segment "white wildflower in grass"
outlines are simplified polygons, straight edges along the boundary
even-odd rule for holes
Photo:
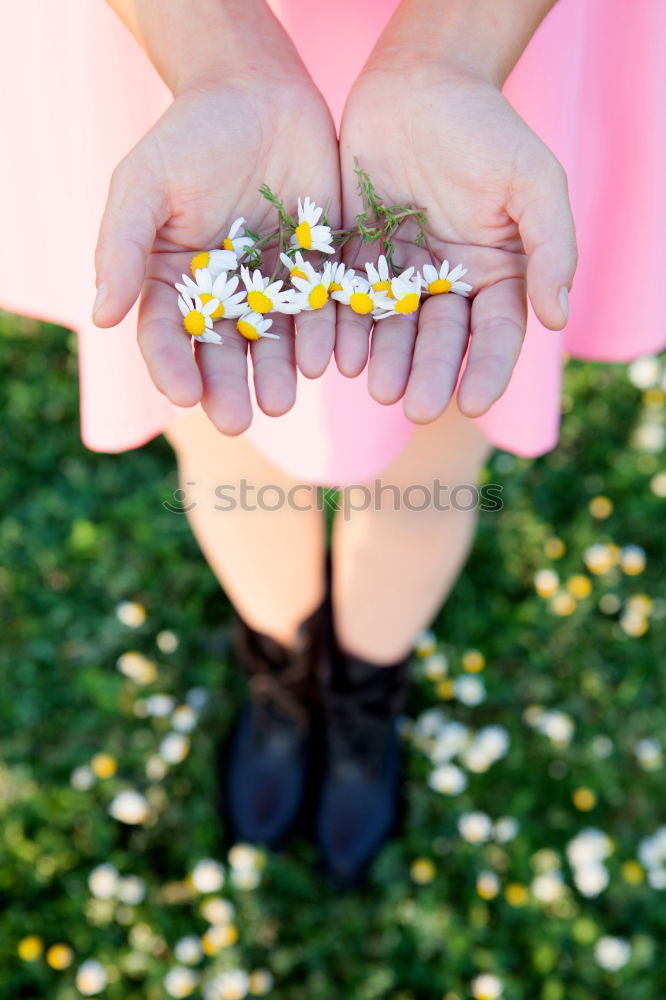
[[[443,711],[440,707],[433,707],[421,713],[415,724],[415,729],[418,734],[428,739],[437,736],[447,722],[446,717]]]
[[[454,682],[454,697],[465,705],[472,707],[481,703],[485,698],[486,693],[484,684],[478,677],[471,675],[457,677]]]
[[[569,842],[566,849],[567,857],[572,867],[579,867],[594,863],[598,863],[606,859],[613,852],[613,844],[609,837],[602,831],[596,828],[588,827],[583,830]]]
[[[499,843],[507,843],[514,839],[518,835],[520,828],[520,824],[514,817],[500,817],[495,823],[493,830],[493,839]]]
[[[638,844],[638,857],[646,872],[649,885],[653,888],[660,891],[666,888],[666,826],[661,826],[653,835],[646,837]]]
[[[436,763],[444,763],[449,761],[455,756],[465,751],[470,742],[471,736],[469,729],[462,723],[455,721],[441,723],[439,731],[435,733],[429,755],[432,761]]]
[[[137,876],[129,875],[121,878],[118,883],[117,892],[118,899],[122,902],[128,905],[138,905],[144,900],[146,893],[146,885],[144,880]]]
[[[441,653],[435,653],[427,658],[423,665],[423,675],[432,681],[437,681],[442,679],[448,674],[448,661],[445,655]]]
[[[239,843],[232,846],[228,853],[228,861],[233,869],[262,868],[265,862],[265,858],[262,852],[248,844],[243,843]]]
[[[480,729],[476,734],[471,744],[464,752],[463,762],[468,769],[476,773],[482,773],[493,764],[506,755],[509,747],[509,734],[505,727],[498,725],[490,725]]]
[[[198,721],[198,714],[190,705],[184,704],[177,707],[174,711],[171,718],[171,723],[174,730],[184,733],[189,733],[195,728]]]
[[[175,707],[175,699],[170,695],[160,693],[156,693],[149,696],[145,701],[147,714],[153,717],[165,717],[171,714]]]
[[[82,765],[73,770],[70,777],[70,782],[73,788],[82,791],[87,791],[94,785],[96,778],[91,768],[86,765]]]
[[[295,275],[291,279],[295,289],[294,302],[298,307],[299,311],[308,311],[322,309],[329,300],[329,292],[331,265],[327,261],[321,273],[315,270],[312,265],[307,262],[303,264],[305,277]]]
[[[323,213],[323,209],[315,205],[310,198],[306,197],[303,203],[298,198],[298,223],[291,239],[291,245],[307,251],[311,250],[329,254],[334,252],[331,243],[332,237],[330,227],[318,223]]]
[[[418,277],[413,277],[415,268],[411,267],[403,271],[399,277],[394,277],[391,282],[390,295],[387,296],[382,304],[388,315],[411,315],[419,309],[421,291]]]
[[[581,894],[589,898],[593,898],[599,895],[602,891],[606,889],[609,883],[609,874],[607,869],[602,863],[593,863],[578,868],[574,868],[573,876],[576,887]]]
[[[559,576],[553,569],[541,569],[534,576],[534,583],[535,589],[538,595],[544,598],[552,597],[556,593],[559,586]]]
[[[166,763],[173,764],[177,764],[183,761],[188,755],[190,748],[190,741],[183,733],[171,732],[165,736],[160,745],[159,754]]]
[[[258,969],[249,974],[249,991],[254,996],[259,996],[267,994],[272,990],[274,983],[273,977],[269,970],[262,969]]]
[[[550,710],[542,713],[536,725],[537,729],[548,737],[553,744],[559,748],[565,748],[570,744],[574,731],[574,723],[571,717],[565,713],[558,710]]]
[[[647,881],[651,888],[660,891],[666,890],[666,869],[662,868],[653,868],[647,871]]]
[[[428,784],[434,790],[443,794],[450,795],[455,795],[459,794],[466,789],[468,782],[467,778],[462,769],[453,764],[442,764],[434,769],[430,774],[428,778]]]
[[[220,897],[213,897],[206,900],[202,903],[200,911],[202,916],[212,925],[217,925],[230,923],[234,920],[235,911],[232,903],[229,901]]]
[[[594,950],[595,959],[600,967],[606,971],[613,972],[619,971],[630,961],[632,951],[630,943],[623,938],[607,935],[600,938],[596,943]]]
[[[227,249],[215,249],[210,251],[206,251],[196,254],[192,259],[190,266],[193,277],[198,271],[203,270],[209,271],[213,279],[214,279],[223,272],[227,272],[235,270],[237,266],[237,256],[235,252]]]
[[[221,343],[222,339],[213,329],[212,313],[216,310],[218,303],[216,299],[212,299],[204,304],[199,296],[192,297],[181,294],[178,298],[178,306],[183,318],[184,330],[199,342],[206,342]]]
[[[116,615],[119,621],[127,627],[134,628],[140,627],[146,621],[146,610],[142,605],[136,602],[128,601],[122,601],[116,607]]]
[[[374,291],[366,279],[348,270],[340,282],[341,288],[333,292],[331,297],[342,304],[347,305],[358,315],[371,315],[375,318],[384,318],[391,314],[384,311],[384,304],[389,301],[383,293],[378,293]],[[375,314],[382,312],[381,316]]]
[[[563,877],[561,871],[555,869],[536,875],[531,884],[531,891],[535,898],[541,902],[547,904],[551,904],[556,902],[561,899],[564,893],[565,889]]]
[[[97,960],[92,959],[85,962],[78,968],[75,979],[76,988],[84,996],[94,996],[99,994],[106,988],[107,982],[107,975],[104,966]]]
[[[489,974],[483,974],[476,977],[469,986],[473,997],[477,1000],[499,1000],[502,995],[503,989],[501,981],[496,976]]]
[[[153,683],[157,678],[157,668],[155,664],[141,653],[134,651],[128,651],[120,656],[116,663],[117,669],[137,685],[147,685]]]
[[[279,339],[279,335],[268,332],[273,323],[272,319],[268,319],[258,312],[249,312],[239,318],[236,322],[236,329],[245,339],[253,341],[266,337],[274,339]]]
[[[654,771],[659,769],[663,766],[664,760],[663,750],[659,741],[646,738],[638,741],[634,748],[635,755],[643,769],[649,771]]]
[[[178,998],[185,998],[190,996],[198,986],[199,980],[199,976],[190,969],[176,966],[169,971],[164,980],[164,986],[166,991],[171,997]]]
[[[126,789],[115,796],[109,807],[109,812],[112,817],[119,821],[129,825],[139,825],[145,822],[150,814],[149,804],[143,795],[133,789]]]
[[[247,311],[246,296],[244,291],[236,292],[239,282],[238,276],[229,277],[226,272],[221,272],[215,279],[209,270],[197,270],[194,283],[187,275],[183,275],[183,283],[176,283],[175,288],[183,295],[192,298],[198,297],[205,306],[215,298],[217,305],[209,317],[214,321],[226,318],[234,318]]]
[[[499,893],[501,886],[500,880],[495,872],[488,870],[480,873],[476,881],[476,886],[477,892],[481,898],[488,900],[495,898]]]
[[[246,891],[250,891],[258,887],[261,881],[261,874],[259,869],[248,868],[246,869],[232,869],[230,874],[232,885],[237,889]]]
[[[246,972],[240,969],[232,969],[221,973],[209,981],[204,988],[203,993],[205,1000],[244,1000],[248,993],[250,984],[249,977]]]
[[[632,362],[628,368],[628,376],[631,383],[636,387],[642,389],[647,389],[653,387],[658,383],[661,372],[661,366],[658,358],[654,356],[644,356]]]
[[[493,831],[493,825],[489,816],[481,811],[474,811],[462,815],[458,821],[458,829],[462,837],[470,843],[485,843],[491,838]]]
[[[224,866],[219,862],[213,859],[206,858],[197,863],[191,874],[191,880],[196,889],[202,893],[210,893],[218,891],[222,886],[224,879]]]
[[[666,445],[666,427],[660,424],[651,421],[647,421],[642,423],[637,427],[632,440],[633,446],[639,450],[649,454],[655,454],[661,452]]]
[[[258,268],[252,271],[243,265],[241,269],[241,277],[247,292],[247,301],[248,311],[262,315],[271,312],[279,312],[287,314],[295,314],[298,310],[293,301],[293,289],[283,289],[283,281],[279,279],[271,281],[270,277],[265,277]]]
[[[168,654],[172,653],[178,648],[179,642],[177,635],[172,631],[167,629],[159,632],[156,637],[156,643],[161,652]]]
[[[640,546],[634,545],[624,546],[620,551],[619,558],[620,565],[624,573],[628,575],[638,575],[644,571],[646,564],[646,553]]]
[[[459,279],[468,272],[460,264],[450,270],[448,261],[444,260],[439,269],[431,264],[425,264],[419,277],[420,283],[424,291],[431,295],[437,295],[452,292],[465,296],[473,289],[471,285]]]
[[[597,734],[592,741],[592,749],[595,755],[601,759],[606,759],[612,755],[614,748],[612,740],[607,736],[603,734]]]
[[[389,298],[392,297],[391,284],[393,276],[389,271],[388,263],[384,254],[381,254],[376,265],[372,263],[368,263],[364,264],[367,275],[367,279],[372,288],[376,292],[384,292]]]
[[[120,878],[117,868],[112,863],[103,863],[94,868],[91,872],[88,878],[88,884],[91,894],[99,899],[109,899],[114,897],[117,891]]]
[[[239,257],[246,253],[248,249],[254,245],[253,239],[243,235],[239,235],[242,226],[244,226],[245,220],[243,217],[239,217],[232,224],[227,236],[224,240],[222,245],[222,249]]]
[[[174,955],[177,961],[186,965],[193,965],[198,963],[203,956],[203,951],[200,940],[196,935],[188,935],[178,940],[174,947]]]
[[[616,565],[618,553],[614,547],[603,543],[597,543],[587,548],[583,554],[583,559],[589,571],[596,575],[602,575],[606,573]]]

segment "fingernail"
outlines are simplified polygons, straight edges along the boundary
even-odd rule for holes
[[[108,296],[108,286],[103,282],[99,287],[95,298],[92,311],[93,318],[106,300]]]
[[[568,289],[564,286],[562,286],[559,292],[558,299],[562,312],[564,316],[565,322],[568,320],[569,308],[569,296]]]

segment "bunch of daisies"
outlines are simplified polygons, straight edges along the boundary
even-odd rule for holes
[[[418,310],[422,296],[454,293],[467,296],[473,287],[461,280],[467,270],[459,264],[451,269],[446,259],[439,268],[427,263],[419,272],[415,267],[407,267],[396,274],[388,253],[381,254],[376,263],[364,264],[364,273],[330,257],[339,246],[357,234],[367,243],[368,228],[360,218],[358,229],[332,232],[322,209],[309,198],[299,199],[297,219],[291,219],[272,192],[267,192],[281,215],[278,232],[261,236],[248,229],[242,216],[235,221],[220,247],[197,254],[191,261],[192,277],[185,275],[175,286],[179,294],[178,303],[185,330],[195,341],[221,343],[222,339],[213,326],[218,319],[234,320],[238,332],[248,340],[279,336],[269,331],[272,325],[271,313],[294,314],[322,309],[330,299],[346,305],[356,314],[370,316],[375,321],[398,315],[410,315]],[[262,249],[278,243],[280,271],[267,277],[262,270]],[[418,211],[407,209],[393,217],[398,221]],[[308,253],[318,255],[315,265],[304,257]]]

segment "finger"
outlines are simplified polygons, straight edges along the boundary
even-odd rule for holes
[[[535,180],[530,180],[518,190],[509,211],[517,223],[525,251],[528,255],[527,274],[527,287],[531,303],[538,318],[548,329],[559,330],[565,326],[568,318],[568,293],[571,288],[578,258],[574,223],[569,200],[566,174],[554,157],[547,169],[538,173]]]
[[[463,414],[470,417],[478,416],[486,411],[507,387],[524,339],[527,317],[525,290],[525,281],[521,278],[509,278],[483,289],[473,300],[471,314],[472,335],[465,368],[457,393],[458,407]]]
[[[403,408],[406,416],[415,423],[428,423],[437,418],[447,406],[453,393],[469,336],[469,301],[462,296],[454,294],[433,295],[424,301],[420,311],[418,332],[414,349],[411,371],[405,393]]]
[[[368,370],[368,388],[371,396],[380,403],[387,405],[396,402],[404,393],[411,368],[413,350],[416,337],[418,318],[418,311],[408,316],[390,317],[379,321],[375,324],[372,340]]]
[[[296,333],[295,350],[298,367],[305,376],[312,379],[320,377],[326,369],[330,361],[335,341],[336,323],[336,311],[334,301],[329,301],[322,309],[302,312],[296,316]]]
[[[216,331],[222,336],[222,344],[202,343],[196,345],[196,354],[203,381],[202,407],[212,422],[221,433],[233,436],[240,434],[249,427],[252,419],[252,408],[248,382],[247,359],[247,340],[239,334],[232,320],[216,323]]]
[[[372,317],[356,314],[349,306],[342,304],[337,304],[337,320],[335,346],[335,356],[338,367],[341,373],[350,378],[358,376],[365,366],[368,359],[370,334],[373,324]]]
[[[101,223],[95,254],[97,295],[93,309],[93,320],[99,327],[109,327],[119,323],[137,299],[144,280],[146,263],[158,230],[167,221],[168,211],[163,183],[137,153],[133,153],[118,165],[112,176],[107,202]]]
[[[288,315],[272,314],[273,323],[269,332],[279,335],[279,339],[264,337],[252,342],[250,346],[252,355],[255,393],[258,405],[268,416],[278,416],[288,411],[294,404],[296,397],[296,363],[295,358],[293,317]]]
[[[138,343],[154,383],[174,404],[181,406],[193,406],[200,400],[202,392],[202,380],[193,354],[191,339],[184,331],[181,318],[176,306],[176,294],[172,286],[152,277],[145,282],[139,311],[138,326]]]

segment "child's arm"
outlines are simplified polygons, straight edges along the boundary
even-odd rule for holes
[[[428,210],[428,244],[437,261],[462,262],[470,269],[464,279],[473,284],[472,303],[454,295],[432,296],[421,308],[417,321],[385,320],[375,328],[369,374],[370,393],[388,404],[404,396],[405,413],[416,422],[430,422],[445,408],[453,392],[471,329],[472,339],[457,398],[461,411],[470,417],[483,413],[505,390],[521,346],[526,324],[525,287],[538,317],[550,329],[561,329],[567,320],[567,296],[576,266],[576,245],[565,174],[557,160],[501,95],[501,86],[533,32],[552,5],[552,0],[404,0],[383,34],[352,91],[345,110],[341,135],[344,211],[349,218],[358,210],[352,157],[357,155],[381,194],[390,202],[420,205]],[[367,335],[357,317],[354,325],[339,321],[336,357],[348,375],[363,367],[368,351]],[[399,263],[415,263],[420,251],[408,242],[395,255]]]

